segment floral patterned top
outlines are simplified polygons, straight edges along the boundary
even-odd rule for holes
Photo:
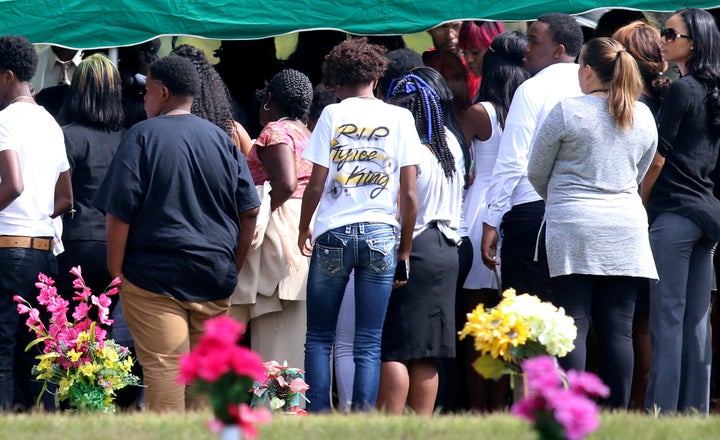
[[[284,143],[290,147],[294,153],[296,167],[297,187],[291,198],[302,198],[303,193],[312,172],[312,163],[302,158],[303,153],[307,144],[309,138],[306,132],[289,120],[280,120],[269,123],[265,126],[252,147],[247,157],[247,160],[255,185],[262,185],[265,181],[269,180],[269,176],[262,162],[259,158],[257,152],[257,148]]]

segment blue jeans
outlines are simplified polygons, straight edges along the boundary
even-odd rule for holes
[[[42,382],[36,381],[31,373],[32,367],[36,362],[35,356],[41,353],[40,344],[27,352],[24,351],[28,343],[35,339],[35,332],[30,332],[25,323],[28,315],[18,315],[17,303],[13,301],[13,295],[20,295],[41,311],[40,317],[47,323],[48,314],[37,304],[38,288],[34,286],[38,279],[38,273],[42,272],[51,277],[55,277],[57,273],[56,259],[52,252],[32,249],[12,248],[0,248],[0,412],[11,410],[15,404],[21,409],[31,409],[42,388]],[[45,393],[42,400],[46,409],[54,409],[54,397],[49,393]]]
[[[652,359],[645,402],[646,409],[652,410],[656,406],[664,413],[695,411],[707,414],[709,409],[710,375],[712,354],[709,312],[713,254],[716,243],[705,237],[701,228],[691,220],[676,214],[667,213],[657,216],[650,228],[650,241],[660,281],[650,284],[650,306],[649,315],[652,349]]]
[[[380,223],[356,223],[328,231],[317,238],[310,264],[307,288],[307,331],[305,347],[305,359],[306,379],[310,387],[307,394],[309,401],[308,410],[312,412],[322,412],[331,410],[330,395],[331,379],[330,356],[335,337],[339,310],[349,275],[354,269],[355,289],[355,331],[353,351],[355,366],[352,405],[353,410],[369,410],[374,408],[377,396],[380,373],[380,354],[382,330],[396,265],[396,246],[395,227]]]

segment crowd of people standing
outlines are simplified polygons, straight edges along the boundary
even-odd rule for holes
[[[565,309],[579,329],[573,352],[558,361],[563,368],[595,369],[611,390],[605,407],[657,410],[663,413],[709,412],[713,353],[710,322],[713,258],[720,231],[720,31],[710,12],[684,8],[671,15],[659,30],[635,15],[604,36],[588,38],[574,17],[557,13],[543,14],[523,33],[490,21],[447,22],[429,31],[434,47],[419,56],[392,37],[374,40],[335,33],[307,34],[284,67],[265,40],[243,43],[242,48],[263,47],[264,69],[240,85],[227,56],[237,44],[223,41],[221,63],[214,68],[201,49],[182,44],[160,60],[153,45],[132,73],[120,71],[102,54],[66,56],[59,71],[65,96],[54,118],[33,99],[38,56],[29,40],[12,35],[0,39],[0,209],[0,410],[28,409],[42,390],[29,374],[35,354],[23,352],[29,337],[13,306],[14,294],[36,303],[34,287],[38,271],[57,278],[60,294],[73,297],[69,268],[81,263],[90,286],[99,292],[114,276],[122,279],[113,337],[128,339],[143,370],[144,398],[133,402],[156,412],[183,411],[206,404],[176,382],[180,357],[197,342],[205,320],[225,313],[249,326],[249,345],[263,357],[306,370],[310,413],[331,412],[335,381],[342,410],[432,415],[437,409],[493,411],[508,406],[508,383],[481,380],[472,369],[473,347],[456,339],[465,315],[479,303],[492,307],[505,287],[528,292]],[[331,361],[343,349],[352,361],[332,376]],[[142,95],[146,121],[130,107]],[[668,78],[669,62],[678,70],[679,79]]]

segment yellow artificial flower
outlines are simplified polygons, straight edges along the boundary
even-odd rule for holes
[[[76,339],[76,343],[78,346],[82,344],[91,340],[90,334],[86,331],[82,331],[84,332],[79,333]]]
[[[58,385],[59,387],[58,393],[61,395],[65,395],[69,392],[69,388],[74,384],[74,379],[70,378],[66,378],[64,377],[62,378],[61,378]]]
[[[79,373],[84,376],[89,377],[94,377],[94,373],[96,372],[96,365],[90,362],[85,362],[82,366],[78,367],[78,373]]]
[[[73,349],[67,352],[67,357],[73,362],[77,362],[82,355],[82,353],[80,352],[78,352]]]
[[[119,358],[117,351],[113,349],[108,347],[104,347],[102,350],[102,357],[112,362],[116,362],[120,359]]]
[[[121,364],[123,370],[129,372],[132,368],[134,364],[134,362],[132,358],[131,357],[127,357]]]

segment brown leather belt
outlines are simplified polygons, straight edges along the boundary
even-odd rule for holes
[[[16,236],[0,236],[0,248],[21,248],[41,250],[48,251],[52,249],[52,240],[47,238]]]

